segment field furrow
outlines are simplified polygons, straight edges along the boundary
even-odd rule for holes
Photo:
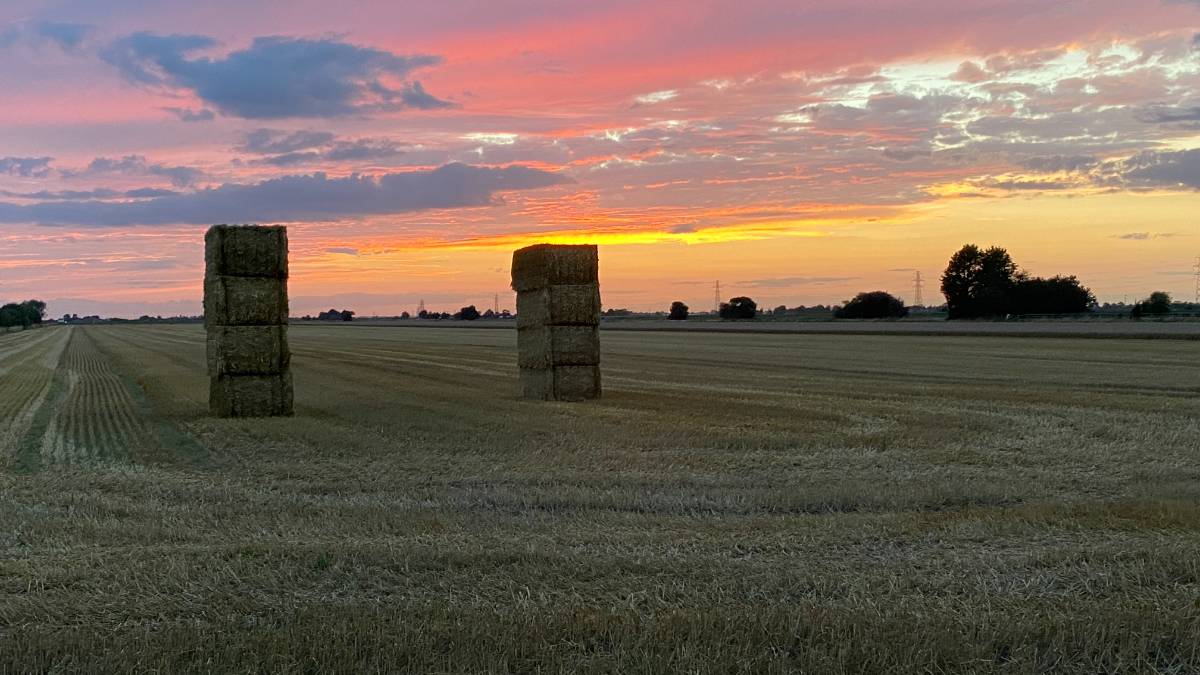
[[[48,394],[55,371],[69,337],[69,331],[58,329],[35,330],[18,333],[23,339],[10,338],[3,343],[6,348],[0,354],[0,468],[15,460],[18,447],[30,427],[35,413],[43,404]]]
[[[74,464],[98,462],[128,462],[151,438],[148,427],[128,390],[103,353],[99,351],[88,330],[74,329],[62,361],[62,377],[65,387],[42,442],[44,464]]]

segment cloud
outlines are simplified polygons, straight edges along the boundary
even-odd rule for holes
[[[362,161],[384,159],[400,155],[404,152],[399,144],[388,139],[363,138],[352,140],[339,140],[333,133],[308,131],[287,132],[269,129],[259,129],[247,133],[240,144],[235,149],[242,151],[266,156],[251,163],[278,166],[289,166],[324,161]]]
[[[67,52],[73,52],[78,50],[92,31],[92,27],[84,24],[49,21],[16,24],[0,33],[0,48],[7,48],[21,41],[32,45],[52,44]]]
[[[328,132],[303,131],[289,132],[271,129],[261,128],[246,133],[241,143],[235,149],[245,152],[268,155],[288,153],[323,146],[334,140],[335,135]]]
[[[267,119],[341,116],[404,108],[433,109],[452,105],[427,93],[418,81],[396,83],[416,69],[440,63],[438,55],[401,55],[329,39],[300,39],[276,36],[255,38],[249,47],[220,57],[194,56],[217,46],[213,38],[197,35],[158,35],[140,31],[114,42],[101,52],[104,60],[117,68],[126,79],[138,85],[188,91],[223,114],[250,119]]]
[[[194,168],[188,167],[149,163],[143,155],[128,155],[118,159],[103,157],[98,157],[92,160],[87,167],[81,170],[62,170],[64,178],[72,178],[111,174],[133,174],[157,176],[167,178],[174,187],[190,187],[205,176],[204,172]]]
[[[1116,163],[1117,178],[1127,185],[1139,187],[1167,187],[1200,189],[1200,148],[1180,151],[1145,151]]]
[[[64,22],[43,21],[33,24],[33,30],[35,35],[58,46],[65,51],[73,51],[79,48],[92,30],[91,26],[83,24]]]
[[[746,286],[760,288],[783,288],[808,285],[817,285],[839,283],[855,280],[859,277],[852,276],[836,277],[832,276],[822,277],[788,276],[790,277],[778,277],[744,281],[740,284]]]
[[[324,249],[324,252],[328,253],[357,256],[359,252],[358,249],[350,247],[331,247]]]
[[[1141,121],[1154,123],[1195,122],[1200,121],[1200,106],[1180,107],[1156,106],[1143,111],[1137,116]]]
[[[157,188],[141,188],[123,191],[101,188],[90,190],[73,190],[28,192],[0,191],[0,195],[19,199],[43,201],[72,200],[94,199],[101,200],[119,198],[128,198],[139,199],[168,196],[180,194],[176,191]]]
[[[24,177],[45,177],[49,172],[49,163],[54,159],[50,157],[0,157],[0,173]]]
[[[216,116],[215,112],[206,108],[195,110],[186,108],[172,107],[164,107],[161,109],[178,117],[181,121],[188,122],[200,122],[213,120]]]
[[[328,178],[324,173],[283,177],[253,184],[226,184],[214,188],[132,202],[80,200],[23,205],[0,202],[0,222],[95,226],[206,224],[222,222],[312,222],[431,209],[488,206],[496,203],[496,192],[534,189],[572,182],[561,174],[520,166],[493,168],[450,163],[437,169],[387,174],[377,177],[354,175],[343,178]]]
[[[1031,170],[1051,173],[1058,172],[1074,172],[1089,169],[1097,165],[1098,161],[1095,157],[1084,155],[1055,155],[1051,156],[1036,156],[1027,158],[1020,163]]]
[[[636,104],[647,105],[668,101],[678,97],[678,90],[662,90],[636,96],[635,95],[634,100]]]
[[[961,82],[974,84],[989,80],[991,77],[984,69],[974,62],[969,60],[962,62],[954,74],[952,74],[950,79]]]
[[[1167,238],[1182,236],[1181,233],[1173,232],[1160,233],[1140,232],[1133,232],[1117,235],[1112,235],[1117,239],[1135,241],[1143,241],[1152,239]]]

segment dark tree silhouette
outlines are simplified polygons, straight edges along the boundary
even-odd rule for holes
[[[755,319],[757,314],[757,304],[751,298],[742,296],[732,298],[728,303],[721,303],[719,310],[719,314],[722,319],[731,320],[740,320]]]
[[[458,313],[455,314],[454,318],[464,320],[473,321],[480,318],[480,313],[474,305],[470,305],[460,309]]]
[[[1162,316],[1170,313],[1171,309],[1171,298],[1167,292],[1157,291],[1150,294],[1148,298],[1136,304],[1133,308],[1131,314],[1132,318],[1139,318],[1143,316]]]
[[[20,303],[9,303],[0,307],[0,327],[20,326],[27,328],[33,325],[42,323],[45,315],[46,304],[39,300],[28,300]]]
[[[993,247],[983,250],[972,244],[965,246],[953,255],[941,279],[941,289],[947,300],[947,307],[950,319],[1002,316],[1012,311],[1014,287],[1021,275],[1005,248]]]
[[[670,307],[668,317],[669,320],[687,320],[689,315],[689,307],[681,301],[673,301]]]
[[[834,311],[834,317],[842,319],[864,319],[897,318],[907,316],[908,311],[902,300],[884,291],[863,292]]]
[[[1048,279],[1039,277],[1019,278],[1013,290],[1013,312],[1020,314],[1066,314],[1088,312],[1096,302],[1094,294],[1073,276],[1056,276]]]

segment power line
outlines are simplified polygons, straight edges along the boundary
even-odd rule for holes
[[[715,283],[714,300],[714,311],[719,312],[722,301],[720,286],[720,282],[718,279]]]
[[[426,309],[425,304],[423,299],[421,299],[418,306],[417,313],[419,315],[427,310]]]
[[[1200,256],[1197,256],[1195,267],[1195,297],[1194,302],[1200,305]]]
[[[914,284],[915,288],[914,299],[914,306],[919,307],[924,307],[923,293],[924,284],[921,273],[919,270],[915,272]]]

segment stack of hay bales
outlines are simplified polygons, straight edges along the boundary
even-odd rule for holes
[[[206,233],[206,266],[204,298],[211,414],[221,417],[251,417],[291,415],[293,411],[293,387],[287,338],[288,302],[287,296],[288,248],[286,227],[216,225]]]
[[[520,371],[521,397],[542,400],[580,401],[600,396],[599,335],[600,297],[598,283],[598,253],[595,245],[551,245],[543,244],[520,249],[514,253],[512,267],[512,286],[517,294],[518,360]]]

